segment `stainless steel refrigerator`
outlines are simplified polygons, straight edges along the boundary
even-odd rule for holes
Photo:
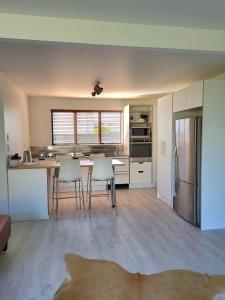
[[[173,203],[175,211],[186,220],[196,226],[200,226],[201,184],[200,186],[201,178],[201,143],[202,121],[202,117],[192,117],[175,120],[175,184],[174,199]]]

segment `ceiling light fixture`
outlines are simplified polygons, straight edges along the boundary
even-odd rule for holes
[[[94,87],[94,91],[90,94],[94,97],[97,95],[100,95],[102,93],[103,89],[103,88],[98,85],[100,85],[100,81],[98,81]]]

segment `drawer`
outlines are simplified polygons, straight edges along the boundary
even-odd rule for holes
[[[123,174],[117,174],[115,177],[115,183],[118,184],[129,184],[129,174],[127,173]]]
[[[152,181],[152,164],[151,162],[137,163],[139,162],[134,162],[130,164],[130,183],[148,183]]]
[[[129,172],[129,165],[127,164],[128,165],[116,166],[115,167],[115,173],[122,172]]]
[[[131,173],[133,171],[146,171],[151,170],[152,164],[152,162],[142,162],[144,163],[136,162],[131,162],[130,165],[130,169]]]
[[[117,159],[124,163],[126,165],[116,166],[115,167],[115,173],[122,172],[129,172],[129,159],[127,158],[121,158],[117,157],[116,159]]]

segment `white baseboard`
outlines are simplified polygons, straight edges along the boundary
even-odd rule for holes
[[[29,215],[27,216],[21,216],[23,217],[17,216],[11,216],[12,222],[16,222],[29,221],[46,220],[50,219],[49,218],[49,215],[38,217],[40,216],[35,216]]]
[[[156,185],[152,183],[130,183],[129,186],[129,188],[132,188],[130,189],[135,188],[151,188],[156,187]]]
[[[157,198],[161,200],[166,203],[169,207],[173,208],[173,200],[168,198],[161,194],[162,193],[157,192]]]
[[[211,230],[221,229],[225,229],[225,223],[221,223],[219,224],[206,224],[208,225],[203,224],[201,225],[201,229],[202,231]]]
[[[63,186],[59,187],[59,192],[74,192],[74,187],[70,186]],[[93,183],[92,188],[93,191],[98,190],[104,190],[106,189],[106,185],[94,185]],[[83,190],[86,191],[87,191],[87,186],[85,185],[83,185]],[[78,184],[77,186],[77,191],[78,189]]]

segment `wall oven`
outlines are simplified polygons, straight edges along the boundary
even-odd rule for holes
[[[151,139],[151,127],[143,124],[137,124],[135,125],[131,125],[130,130],[130,137],[133,138],[147,139]]]
[[[130,156],[131,158],[146,157],[152,157],[152,145],[151,140],[142,140],[144,141],[138,140],[133,140],[131,141],[130,142]]]

